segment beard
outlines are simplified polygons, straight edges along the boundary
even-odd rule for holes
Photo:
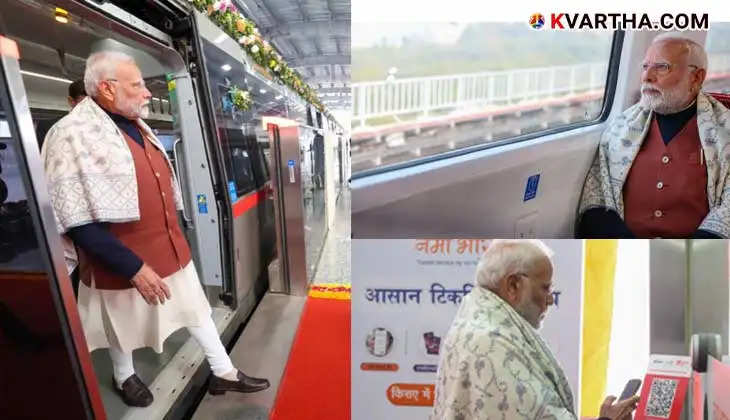
[[[129,101],[123,100],[118,96],[115,99],[115,107],[119,110],[122,115],[131,120],[134,120],[139,118],[146,119],[149,115],[149,102],[145,101],[145,102],[136,104]]]
[[[650,109],[659,114],[669,114],[678,112],[685,108],[686,104],[690,100],[689,93],[690,91],[689,80],[687,79],[671,88],[661,89],[649,83],[642,83],[641,90],[641,96],[640,105],[645,108]]]
[[[540,329],[543,318],[544,320],[545,313],[543,313],[538,305],[534,303],[530,297],[530,293],[524,293],[521,300],[515,309],[516,311],[536,329]]]

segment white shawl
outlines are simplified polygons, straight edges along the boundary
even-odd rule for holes
[[[41,156],[44,166],[51,200],[59,233],[66,233],[70,228],[96,222],[120,223],[139,220],[138,188],[133,158],[122,133],[103,109],[92,99],[87,97],[50,129],[45,139]],[[150,142],[163,153],[173,174],[174,199],[178,210],[183,208],[181,194],[172,165],[168,159],[164,148],[151,130],[142,120],[138,118],[137,123]]]
[[[584,185],[578,211],[580,218],[585,211],[592,208],[601,207],[615,211],[624,219],[623,187],[632,165],[649,130],[653,117],[653,111],[644,108],[638,103],[621,113],[602,135],[597,153]],[[710,211],[698,228],[726,238],[730,237],[730,183],[728,179],[730,162],[730,111],[714,98],[701,92],[697,97],[697,120],[699,135],[706,163],[708,179],[707,186],[707,195]]]
[[[41,153],[41,158],[44,166],[50,198],[54,212],[58,232],[64,234],[71,228],[95,222],[121,223],[140,220],[137,178],[133,158],[122,133],[104,110],[92,98],[88,97],[73,108],[71,112],[53,125],[46,136]],[[137,124],[153,145],[163,153],[173,175],[172,182],[176,209],[183,210],[182,195],[172,166],[163,147],[152,131],[142,120],[138,119]],[[79,261],[74,248],[69,238],[63,235],[64,252],[69,273]]]
[[[468,420],[495,419],[508,420],[547,418],[576,420],[573,396],[562,369],[543,340],[532,326],[507,303],[495,294],[481,287],[474,287],[469,295],[464,298],[441,349],[434,407],[431,420]]]

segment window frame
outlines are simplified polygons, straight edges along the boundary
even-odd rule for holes
[[[465,147],[459,149],[428,156],[413,159],[406,161],[364,170],[352,173],[351,180],[357,180],[387,173],[460,156],[488,149],[501,147],[534,139],[540,137],[552,135],[605,122],[608,118],[612,107],[616,91],[622,48],[625,37],[625,30],[616,30],[612,39],[602,107],[598,116],[593,119],[524,134],[513,137]]]

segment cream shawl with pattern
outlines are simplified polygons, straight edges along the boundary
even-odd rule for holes
[[[139,220],[138,188],[134,163],[131,153],[122,133],[103,109],[92,99],[87,97],[50,129],[45,139],[41,156],[44,166],[51,200],[59,233],[65,234],[70,228],[96,222],[120,223]],[[176,208],[181,211],[183,204],[175,173],[163,147],[150,128],[139,118],[138,125],[150,142],[163,153],[172,171]]]
[[[621,113],[602,135],[596,156],[587,176],[583,189],[578,211],[578,221],[585,211],[592,208],[601,207],[616,211],[624,219],[624,206],[622,190],[632,165],[649,130],[653,117],[653,111],[644,108],[638,103]],[[698,228],[714,233],[726,238],[730,237],[730,183],[728,179],[730,162],[730,111],[710,95],[700,93],[697,98],[697,124],[708,175],[707,194],[710,211]]]
[[[573,396],[562,369],[543,340],[532,326],[507,303],[495,294],[481,287],[475,287],[463,301],[442,346],[437,378],[435,400],[431,420],[471,420],[492,419],[509,420],[546,418],[572,420],[576,419]]]

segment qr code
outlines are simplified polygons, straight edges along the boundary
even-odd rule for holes
[[[646,408],[646,415],[652,417],[669,418],[671,409],[674,399],[678,383],[678,380],[670,379],[653,379],[650,389],[650,391]]]

